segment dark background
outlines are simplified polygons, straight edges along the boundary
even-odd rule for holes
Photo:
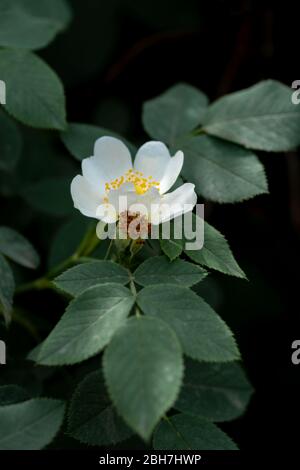
[[[200,88],[213,100],[224,94],[241,89],[267,78],[277,79],[290,86],[293,80],[299,79],[297,45],[298,38],[299,8],[288,2],[221,1],[181,0],[124,0],[73,0],[74,18],[70,28],[41,54],[57,72],[65,84],[69,121],[92,123],[114,130],[137,143],[147,140],[141,125],[142,102],[161,93],[177,82],[183,81]],[[299,310],[299,294],[300,174],[299,156],[292,152],[288,154],[258,154],[265,166],[269,183],[270,195],[263,195],[241,204],[229,205],[206,204],[206,218],[226,236],[239,263],[249,278],[249,282],[214,274],[199,288],[233,329],[239,343],[247,372],[256,392],[244,417],[221,427],[231,435],[241,448],[251,451],[285,445],[292,447],[297,446],[297,436],[292,428],[300,416],[300,367],[291,364],[291,341],[300,339]],[[25,226],[25,230],[42,250],[44,246],[32,225]]]

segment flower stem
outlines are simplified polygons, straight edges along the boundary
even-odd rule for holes
[[[130,289],[136,301],[137,292],[134,280],[131,273],[129,271],[130,277]],[[136,317],[140,317],[142,315],[140,310],[136,303],[135,306],[135,313]]]
[[[193,131],[191,133],[192,136],[196,136],[201,134],[205,134],[205,130],[202,128],[198,128]]]
[[[96,235],[96,230],[94,222],[93,224],[89,225],[88,229],[82,240],[76,250],[73,256],[79,257],[82,256],[86,256],[90,254],[96,247],[97,245],[100,241]]]
[[[46,275],[31,282],[26,283],[17,287],[15,292],[18,294],[31,290],[53,289],[56,290],[55,286],[50,280],[54,278],[60,274],[67,269],[71,267],[81,260],[81,257],[86,257],[94,251],[100,240],[95,233],[95,228],[94,223],[88,230],[75,252],[68,258],[47,272]]]
[[[113,246],[113,241],[115,240],[111,239],[107,250],[105,255],[104,260],[107,260],[111,252],[111,250]]]
[[[93,252],[100,242],[101,241],[97,236],[95,231],[93,231],[88,240],[88,242],[86,246],[83,246],[83,248],[80,252],[79,248],[77,251],[77,255],[80,256],[88,256]]]
[[[54,278],[77,262],[79,257],[76,253],[75,254],[65,260],[50,270],[48,272],[43,279],[49,279],[47,280]]]
[[[42,277],[30,282],[26,283],[19,286],[15,288],[15,293],[19,294],[30,290],[35,290],[50,289],[54,288],[54,286],[52,282],[49,279]]]
[[[131,276],[130,285],[130,289],[134,297],[136,298],[137,294],[137,292],[133,278]]]

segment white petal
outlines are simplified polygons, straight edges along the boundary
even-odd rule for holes
[[[165,222],[185,213],[191,211],[195,205],[197,201],[197,196],[194,190],[195,185],[190,183],[185,183],[174,191],[165,195],[161,199],[160,206],[160,210],[159,223]],[[156,221],[152,223],[158,223]]]
[[[115,209],[118,214],[125,211],[128,211],[131,204],[135,202],[136,198],[136,194],[135,191],[131,191],[129,187],[127,191],[123,186],[126,186],[124,185],[123,185],[118,189],[114,190],[110,190],[108,194],[108,199],[110,204],[115,207]],[[126,184],[127,188],[130,184]]]
[[[148,191],[143,194],[135,194],[135,200],[132,200],[129,208],[130,212],[137,213],[145,216],[149,219],[151,219],[151,211],[152,205],[158,206],[160,202],[161,197],[157,188],[151,187]]]
[[[82,160],[82,173],[84,177],[93,188],[96,193],[103,197],[105,190],[105,181],[101,167],[96,159],[93,155],[92,157]]]
[[[151,210],[151,204],[156,203],[158,204],[160,200],[160,196],[158,190],[155,188],[150,188],[146,193],[142,194],[138,194],[133,190],[134,186],[130,183],[126,183],[118,189],[109,191],[108,195],[109,203],[114,206],[118,214],[122,212],[127,211],[135,213],[140,213],[146,215],[150,214]]]
[[[141,146],[136,155],[134,163],[134,168],[135,170],[143,173],[146,177],[152,176],[154,181],[160,181],[164,174],[171,157],[168,148],[161,142],[154,141],[150,141]]]
[[[101,137],[95,142],[94,153],[95,162],[99,170],[100,175],[105,182],[109,182],[125,174],[132,166],[132,162],[129,150],[128,149],[121,140],[111,137]]]
[[[118,219],[118,214],[115,207],[111,204],[102,204],[97,207],[97,209],[96,214],[98,219],[102,221],[103,222],[110,224],[116,222]]]
[[[183,165],[184,157],[183,153],[182,151],[178,151],[175,155],[175,156],[170,159],[168,163],[163,176],[161,180],[160,181],[160,194],[163,194],[169,190],[173,185],[176,181],[181,171]]]
[[[95,192],[91,186],[83,176],[78,175],[72,180],[71,187],[71,195],[74,203],[74,207],[78,209],[84,215],[90,217],[97,218],[96,213],[97,208],[101,201],[101,197]]]

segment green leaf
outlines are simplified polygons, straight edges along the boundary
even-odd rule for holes
[[[74,438],[84,443],[96,446],[113,445],[130,437],[132,432],[115,412],[107,395],[106,388],[103,379],[102,372],[97,371],[90,374],[80,383],[75,391],[71,401],[68,417],[68,433]]]
[[[147,259],[139,266],[134,273],[134,278],[137,283],[144,286],[159,284],[163,283],[178,284],[182,286],[189,287],[197,283],[205,278],[207,274],[205,270],[191,263],[178,259],[172,262],[171,262],[164,256],[158,256]]]
[[[220,137],[253,149],[271,151],[285,151],[297,147],[300,143],[300,108],[291,102],[292,92],[290,88],[276,81],[268,80],[259,83],[249,88],[223,97],[219,99],[209,107],[203,121],[204,129],[207,133]]]
[[[163,223],[159,226],[160,232],[159,231],[160,237],[159,244],[160,242],[160,247],[164,254],[172,261],[173,261],[180,256],[183,250],[183,240],[181,237],[180,239],[173,237],[176,232],[175,228],[176,218],[169,222]],[[162,238],[164,233],[170,233],[170,238]],[[166,223],[166,232],[164,226]]]
[[[224,362],[231,361],[239,358],[239,352],[230,330],[224,322],[214,311],[209,305],[194,292],[185,287],[164,284],[159,286],[152,286],[146,287],[137,294],[137,302],[142,311],[146,314],[156,318],[160,318],[170,325],[177,335],[180,341],[185,354],[193,358],[201,361]]]
[[[65,110],[65,100],[63,86],[56,74],[48,65],[33,53],[14,49],[2,49],[0,52],[0,61],[1,79],[5,81],[7,95],[5,108],[9,113],[24,124],[39,128],[56,129],[64,129],[66,125]]]
[[[172,261],[173,261],[180,256],[183,250],[183,243],[181,239],[175,239],[169,238],[171,239],[160,239],[160,246],[165,255]]]
[[[197,417],[182,414],[178,414],[161,422],[155,431],[153,444],[155,450],[196,450],[200,451],[205,450],[237,450],[237,447],[233,441],[222,431],[214,424],[201,419]]]
[[[103,359],[104,373],[109,393],[117,409],[128,425],[144,439],[148,439],[156,424],[166,411],[172,406],[176,399],[180,388],[183,373],[182,352],[178,341],[172,330],[161,320],[143,317],[132,318],[119,330],[106,350]]]
[[[185,250],[185,252],[194,262],[212,269],[214,269],[223,273],[241,278],[246,278],[245,274],[238,265],[225,238],[222,234],[205,221],[204,226],[204,247],[200,250]]]
[[[105,284],[87,289],[70,303],[65,313],[47,338],[44,342],[39,353],[37,362],[46,365],[56,365],[75,364],[97,354],[107,345],[118,328],[124,324],[126,318],[130,312],[134,301],[131,292],[126,288],[117,284]]]
[[[78,265],[64,272],[54,280],[56,286],[69,293],[74,296],[78,295],[88,288],[98,284],[102,284],[111,282],[118,283],[125,285],[129,282],[129,275],[127,270],[123,267],[111,261],[99,260],[101,261],[94,261]]]
[[[39,353],[40,353],[41,348],[43,344],[43,342],[42,342],[38,344],[31,350],[29,352],[27,355],[26,359],[31,360],[29,361],[37,362]]]
[[[62,0],[39,0],[38,2],[35,0],[0,0],[0,45],[14,48],[35,49],[41,48],[45,46],[54,39],[57,33],[63,30],[70,20],[71,13],[67,3]]]
[[[14,169],[21,155],[22,145],[22,139],[21,134],[18,128],[14,122],[4,113],[0,111],[0,170],[11,171]]]
[[[34,269],[37,268],[40,262],[39,255],[29,241],[20,234],[14,230],[8,227],[0,226],[0,252],[10,258],[10,259],[23,266]]]
[[[19,403],[0,407],[0,450],[37,450],[41,449],[51,442],[57,433],[63,421],[65,405],[62,401],[43,398],[38,398]]]
[[[129,149],[133,156],[136,152],[136,148],[129,142],[125,139],[114,132],[97,126],[85,124],[75,123],[70,123],[66,131],[61,134],[61,138],[66,147],[73,156],[80,161],[85,158],[90,157],[93,153],[95,141],[99,138],[104,136],[108,136],[115,137],[123,141],[123,142]]]
[[[263,166],[255,155],[250,151],[236,145],[208,136],[197,136],[185,140],[181,147],[185,157],[182,173],[187,180],[195,184],[197,192],[209,200],[221,203],[227,203],[238,202],[268,192],[267,182]]]
[[[26,390],[25,390],[21,387],[17,385],[2,385],[4,386],[0,386],[0,407],[3,406],[12,404],[22,402],[29,399],[30,398]]]
[[[175,139],[188,133],[201,123],[203,118],[208,101],[206,95],[190,85],[182,83],[174,86],[161,95],[151,100],[144,103],[142,120],[145,130],[152,138],[166,142],[170,145],[174,144]]]
[[[188,361],[185,370],[184,384],[175,406],[180,411],[214,421],[226,421],[234,419],[243,414],[250,400],[253,390],[242,369],[239,364],[233,362],[216,364],[192,361]]]
[[[71,180],[68,178],[48,178],[27,186],[21,190],[21,195],[29,205],[38,211],[54,216],[64,216],[72,213],[74,209],[70,191],[70,186]]]
[[[12,271],[9,265],[4,257],[0,253],[0,310],[3,310],[4,320],[5,318],[6,323],[9,323],[11,319],[12,306],[13,302],[13,296],[15,288],[15,283]]]

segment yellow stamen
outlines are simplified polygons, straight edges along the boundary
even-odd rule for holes
[[[111,189],[115,190],[120,188],[124,183],[128,182],[133,183],[135,190],[137,194],[141,195],[147,192],[150,188],[155,187],[159,190],[159,183],[153,180],[153,176],[145,177],[142,172],[138,172],[133,170],[134,169],[129,169],[125,174],[117,178],[112,181],[105,183],[105,191],[108,193]]]

